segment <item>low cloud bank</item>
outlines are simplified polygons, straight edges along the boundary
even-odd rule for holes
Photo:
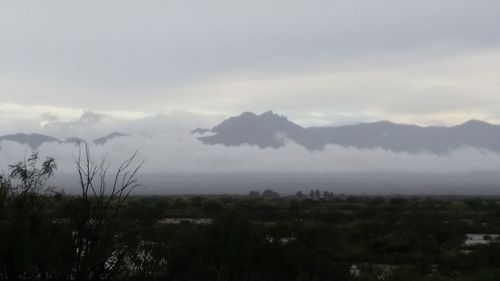
[[[311,152],[292,142],[287,142],[285,147],[278,149],[263,149],[253,146],[227,147],[220,145],[208,146],[204,145],[188,132],[175,131],[152,136],[136,135],[115,139],[102,146],[90,145],[93,156],[97,160],[106,157],[112,168],[126,159],[135,151],[139,150],[139,159],[145,162],[141,174],[189,173],[327,173],[362,172],[394,172],[417,173],[447,173],[477,171],[492,171],[500,169],[500,154],[468,147],[457,150],[445,155],[437,155],[429,153],[412,154],[408,153],[398,153],[381,149],[363,149],[349,148],[332,145],[326,147],[324,151]],[[59,173],[73,173],[75,169],[74,161],[79,149],[73,144],[44,143],[38,150],[42,157],[52,156],[57,159],[59,166]],[[0,144],[0,169],[5,171],[8,165],[23,159],[31,150],[23,145],[3,140]]]

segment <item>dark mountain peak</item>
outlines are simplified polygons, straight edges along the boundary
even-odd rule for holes
[[[273,116],[280,117],[280,116],[276,114],[271,110],[270,110],[268,111],[267,111],[261,114],[260,116],[263,117],[269,117]]]
[[[256,145],[262,148],[271,147],[276,148],[284,146],[284,139],[291,135],[298,135],[303,128],[296,124],[290,121],[285,117],[277,114],[271,111],[267,111],[259,115],[251,112],[245,112],[237,116],[229,118],[210,130],[217,135],[200,137],[199,139],[206,144],[223,144],[229,146],[238,146],[243,144]]]
[[[129,135],[117,132],[114,132],[104,137],[99,138],[94,140],[93,142],[97,145],[103,145],[115,138],[125,137],[129,136]]]
[[[298,125],[288,120],[289,119],[285,116],[277,114],[272,111],[268,111],[263,113],[259,116],[258,117],[260,121],[273,122],[289,125],[293,125],[298,126]]]
[[[288,120],[289,119],[285,116],[276,114],[272,111],[268,111],[263,113],[258,117],[259,122],[264,123],[266,123],[274,125],[277,129],[294,128],[299,128],[300,126]]]
[[[361,123],[357,125],[361,125],[370,126],[387,127],[405,127],[422,128],[421,126],[412,124],[398,123],[386,120],[379,120],[381,121],[377,121],[368,123]]]
[[[360,127],[358,126],[365,127],[381,128],[380,129],[395,127],[400,126],[402,125],[393,122],[384,120],[380,120],[380,121],[371,122],[367,123],[361,123],[354,125],[350,125],[350,127]],[[344,126],[347,127],[349,126]]]
[[[301,128],[296,124],[289,121],[286,117],[278,115],[271,111],[267,111],[260,115],[250,112],[245,112],[238,116],[232,117],[224,121],[212,129],[213,132],[219,133],[230,130],[241,129],[254,129],[270,131],[286,131],[293,128]]]
[[[242,118],[254,118],[258,116],[255,113],[251,112],[244,112],[242,113],[241,113],[239,117]]]
[[[379,120],[381,121],[377,121],[370,123],[366,123],[369,124],[385,126],[390,126],[399,125],[390,121],[384,120]]]
[[[385,120],[380,120],[382,121],[378,121],[370,123],[362,123],[357,125],[357,126],[361,126],[370,127],[374,129],[385,130],[395,130],[406,129],[404,130],[411,129],[416,129],[414,130],[422,129],[422,127],[417,125],[409,124],[397,123]]]
[[[457,126],[458,127],[465,127],[469,128],[482,127],[490,127],[495,126],[487,122],[479,120],[473,119],[470,120],[462,124]]]

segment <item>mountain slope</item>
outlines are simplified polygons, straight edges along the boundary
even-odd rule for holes
[[[228,146],[237,146],[245,144],[256,145],[262,148],[275,148],[284,147],[286,138],[295,142],[310,150],[323,150],[326,145],[330,144],[361,149],[372,149],[379,148],[399,152],[406,152],[410,153],[427,152],[438,154],[443,154],[467,146],[500,152],[500,126],[480,121],[473,120],[457,126],[449,127],[424,127],[413,125],[396,124],[388,121],[383,121],[346,126],[330,127],[318,127],[304,128],[290,121],[285,117],[277,115],[271,112],[267,112],[261,115],[246,112],[236,117],[231,117],[212,129],[213,135],[198,137],[202,142],[209,145],[220,144]]]
[[[16,142],[27,145],[34,149],[36,149],[40,147],[43,143],[54,142],[58,143],[62,142],[59,139],[52,137],[44,135],[38,134],[29,134],[19,133],[17,134],[8,135],[2,136],[0,138],[0,142],[3,141],[9,141]]]
[[[0,136],[0,141],[10,141],[15,142],[26,145],[35,150],[39,148],[43,144],[52,142],[60,144],[65,143],[69,143],[73,144],[78,145],[85,142],[85,140],[80,138],[74,137],[67,138],[61,141],[57,138],[45,135],[39,134],[29,134],[19,133],[15,134]],[[129,135],[115,132],[101,138],[96,139],[92,142],[97,145],[103,145],[115,138],[124,137]]]
[[[277,148],[284,145],[283,134],[287,136],[293,136],[300,135],[303,130],[303,128],[287,120],[286,117],[279,116],[269,111],[261,115],[257,115],[253,113],[246,112],[237,117],[231,117],[215,127],[211,130],[215,135],[198,138],[207,144],[222,144],[228,146],[240,145],[245,143],[258,146],[262,148],[270,147]]]
[[[113,139],[123,137],[129,136],[126,134],[115,132],[114,132],[108,135],[94,140],[93,143],[97,145],[103,145],[105,144]]]

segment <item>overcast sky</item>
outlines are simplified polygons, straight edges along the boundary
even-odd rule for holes
[[[312,1],[282,0],[223,1],[109,0],[69,1],[65,0],[23,1],[0,0],[0,130],[9,130],[33,119],[61,118],[65,119],[78,118],[85,109],[125,118],[141,118],[160,113],[183,112],[221,117],[246,111],[260,112],[271,109],[288,116],[294,121],[307,125],[343,123],[388,119],[398,122],[425,124],[455,124],[474,118],[500,123],[500,1],[496,0],[379,0],[316,0]]]

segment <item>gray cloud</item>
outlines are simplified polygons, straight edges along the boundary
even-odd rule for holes
[[[60,138],[75,137],[83,138],[88,140],[106,135],[112,132],[119,132],[130,133],[146,137],[156,137],[167,132],[172,133],[177,133],[181,132],[186,133],[198,127],[209,127],[225,118],[225,115],[183,112],[173,112],[166,114],[158,114],[130,119],[124,119],[117,116],[89,111],[84,111],[81,116],[75,119],[65,121],[60,118],[56,118],[51,121],[45,121],[44,126],[37,130],[40,133],[52,135],[56,136]]]
[[[486,111],[480,107],[486,104],[500,104],[499,98],[489,98],[498,88],[496,76],[488,75],[499,60],[500,30],[497,24],[500,4],[492,0],[478,2],[465,0],[425,1],[388,0],[384,1],[264,1],[193,1],[122,1],[118,3],[97,1],[73,2],[53,1],[1,1],[0,6],[0,35],[4,43],[0,47],[0,102],[39,105],[52,105],[82,109],[160,112],[171,110],[204,110],[234,113],[248,109],[260,111],[270,109],[287,112],[329,111],[355,113],[359,116],[394,116],[402,119],[401,112],[410,114],[404,118],[422,120],[414,114],[456,114],[470,112],[483,116],[490,116],[494,110]]]

